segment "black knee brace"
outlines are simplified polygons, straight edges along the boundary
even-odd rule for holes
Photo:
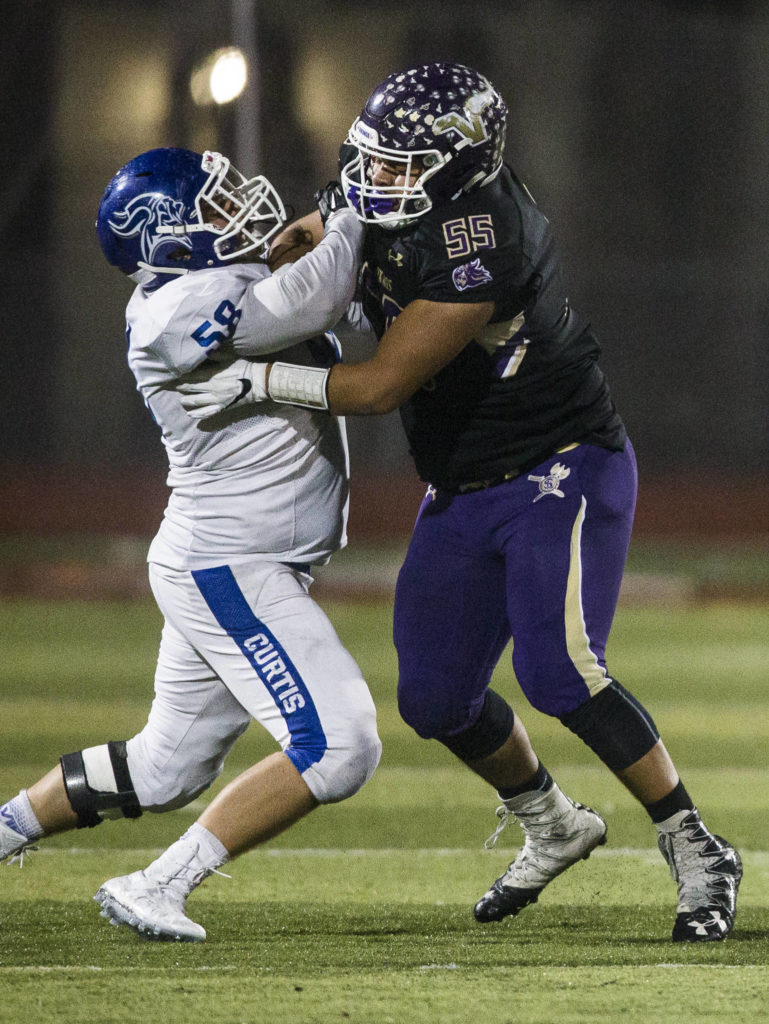
[[[78,818],[78,828],[95,827],[105,818],[127,817],[133,819],[143,814],[128,771],[125,741],[118,741],[61,756],[60,760],[67,797]]]
[[[464,761],[480,760],[496,752],[508,739],[512,731],[514,723],[514,714],[507,702],[493,690],[487,689],[482,710],[476,722],[468,729],[458,734],[436,738],[459,758]]]
[[[632,765],[652,749],[660,737],[654,721],[639,701],[616,680],[612,680],[604,689],[574,710],[560,717],[560,721],[588,745],[601,760],[614,772],[619,772]]]

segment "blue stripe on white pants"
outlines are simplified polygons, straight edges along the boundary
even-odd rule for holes
[[[304,681],[285,650],[266,625],[255,615],[228,566],[193,571],[192,575],[206,603],[219,624],[235,642],[274,701],[285,721],[291,738],[290,746],[284,751],[301,774],[319,761],[327,750],[327,743],[317,710]]]

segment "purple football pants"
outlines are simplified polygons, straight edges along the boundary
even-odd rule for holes
[[[409,549],[397,583],[394,616],[394,637],[399,659],[399,706],[402,717],[423,738],[443,738],[461,733],[476,723],[492,673],[509,639],[513,639],[513,666],[520,687],[533,707],[554,717],[570,712],[609,684],[605,648],[616,606],[631,533],[637,486],[636,460],[629,440],[621,453],[586,444],[552,456],[536,468],[507,483],[459,495],[429,488],[420,509]]]

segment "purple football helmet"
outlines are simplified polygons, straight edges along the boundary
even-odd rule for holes
[[[430,63],[390,75],[374,90],[349,132],[340,157],[340,176],[346,199],[362,221],[397,228],[425,214],[428,210],[492,181],[501,167],[506,128],[507,107],[498,92],[485,77],[473,69],[454,63]],[[371,179],[371,162],[398,165],[398,174],[404,177],[404,185],[375,185]]]
[[[288,220],[281,198],[265,176],[247,179],[230,165],[229,159],[216,152],[195,153],[184,149],[160,148],[139,155],[115,173],[101,200],[96,225],[98,239],[107,261],[148,289],[156,288],[178,275],[205,268],[223,265],[251,253],[253,258],[264,255],[272,238]]]

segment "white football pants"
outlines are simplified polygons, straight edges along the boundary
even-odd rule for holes
[[[374,704],[357,664],[342,645],[328,618],[308,594],[311,577],[282,563],[256,561],[195,571],[177,571],[150,564],[150,581],[157,603],[165,618],[155,680],[155,694],[146,727],[127,743],[128,767],[141,807],[158,812],[184,806],[210,785],[221,772],[226,755],[253,718],[266,728],[298,769],[314,796],[323,804],[351,797],[373,774],[381,754]]]

